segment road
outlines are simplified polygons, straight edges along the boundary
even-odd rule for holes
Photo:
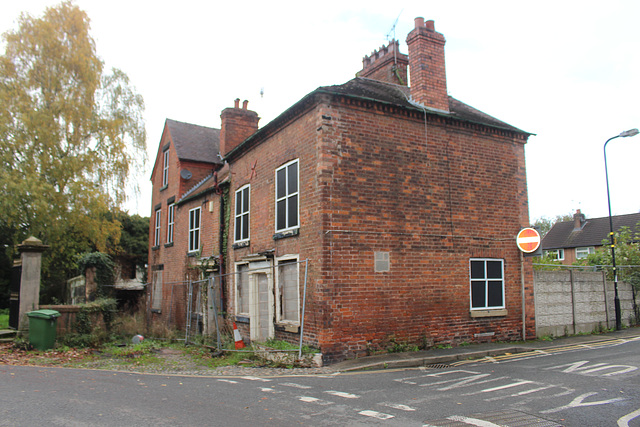
[[[510,355],[424,369],[369,372],[325,376],[255,377],[194,377],[132,374],[119,372],[9,366],[0,366],[0,425],[128,426],[199,425],[249,426],[260,425],[296,426],[378,425],[391,426],[624,426],[640,427],[640,339],[621,340]]]

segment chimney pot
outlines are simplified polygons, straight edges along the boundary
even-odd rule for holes
[[[240,100],[241,99],[237,98],[234,101],[234,108],[239,108],[239,104]]]
[[[243,110],[247,110],[248,100],[244,100],[243,103]]]
[[[416,17],[414,21],[415,21],[415,28],[421,28],[425,26],[424,18],[422,17]]]
[[[430,21],[426,21],[425,25],[426,25],[427,30],[431,31],[435,31],[435,27],[434,22],[433,20],[428,20]]]

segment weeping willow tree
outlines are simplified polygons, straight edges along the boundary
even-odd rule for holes
[[[41,18],[22,13],[18,21],[18,28],[4,33],[4,51],[0,57],[0,217],[0,225],[11,230],[13,245],[32,234],[51,247],[43,259],[43,295],[61,299],[65,281],[75,269],[76,255],[83,252],[105,249],[108,243],[119,240],[120,224],[110,213],[121,207],[132,187],[127,178],[143,166],[146,158],[146,137],[143,117],[144,105],[142,97],[136,93],[125,73],[116,69],[106,72],[90,32],[90,21],[86,13],[70,2],[65,2],[46,10]]]

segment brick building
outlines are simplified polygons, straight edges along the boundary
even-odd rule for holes
[[[447,95],[443,36],[435,31],[433,22],[417,18],[415,29],[407,36],[408,55],[400,53],[397,40],[365,57],[357,77],[341,85],[318,87],[259,130],[257,114],[238,104],[222,112],[219,147],[230,173],[206,190],[219,195],[211,206],[230,206],[229,218],[217,224],[212,219],[210,236],[228,235],[228,243],[217,252],[224,255],[221,267],[229,273],[225,291],[225,310],[249,339],[261,341],[271,337],[297,342],[302,329],[304,342],[321,349],[327,361],[351,357],[398,342],[426,346],[486,340],[508,340],[535,336],[531,263],[523,259],[514,242],[518,230],[529,225],[524,146],[530,134],[497,120]],[[182,257],[186,246],[175,242]],[[160,174],[157,160],[154,178]],[[223,164],[212,163],[217,171]]]

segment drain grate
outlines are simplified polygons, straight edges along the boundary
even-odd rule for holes
[[[438,364],[433,364],[425,365],[424,368],[427,369],[445,369],[450,367],[450,365],[449,364],[445,364],[442,363]]]

